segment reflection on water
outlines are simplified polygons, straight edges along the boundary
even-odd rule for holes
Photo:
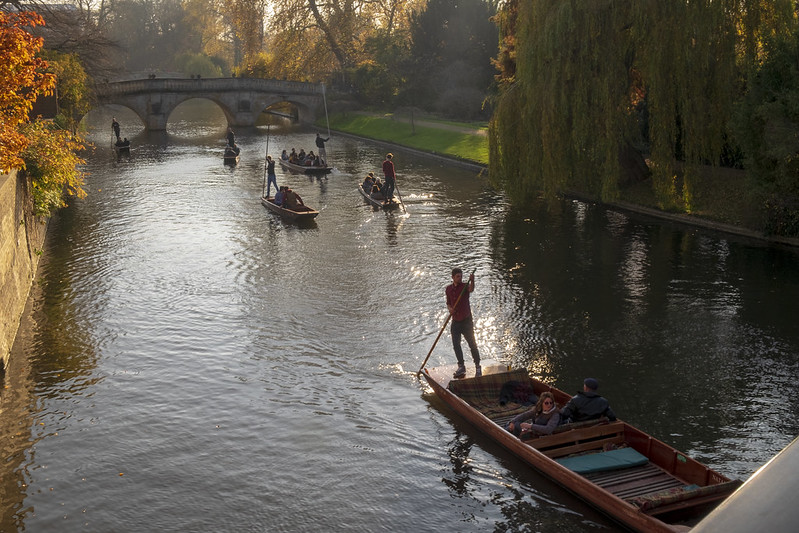
[[[130,158],[118,159],[108,144],[111,114],[94,111],[88,133],[98,148],[88,156],[88,197],[67,208],[51,223],[49,246],[0,397],[3,461],[1,475],[2,531],[302,530],[479,531],[492,530],[593,531],[617,527],[477,433],[433,397],[415,375],[446,318],[443,292],[453,266],[476,271],[477,287],[471,299],[482,356],[525,368],[568,392],[577,389],[586,375],[594,375],[619,416],[733,477],[747,477],[799,433],[796,404],[799,337],[795,323],[799,290],[798,253],[638,219],[585,203],[566,201],[513,210],[475,174],[393,149],[407,215],[372,210],[356,190],[366,172],[379,170],[384,148],[335,136],[327,146],[335,171],[324,178],[278,172],[278,184],[288,184],[321,213],[312,228],[285,223],[261,205],[265,153],[312,147],[315,131],[279,126],[236,131],[243,158],[235,168],[223,165],[225,122],[214,112],[174,115],[166,132],[146,132],[121,110],[113,110],[134,146]],[[431,353],[430,366],[454,361],[447,331]]]

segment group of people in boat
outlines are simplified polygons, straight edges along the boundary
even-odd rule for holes
[[[541,435],[550,435],[558,425],[569,423],[582,422],[599,419],[605,417],[611,421],[615,421],[616,417],[607,400],[596,392],[599,386],[598,380],[589,377],[584,380],[583,389],[570,399],[563,407],[559,408],[551,392],[543,392],[537,399],[533,408],[518,415],[506,425],[506,430],[521,438]]]
[[[369,172],[365,178],[361,185],[364,191],[368,193],[373,198],[377,200],[382,200],[386,201],[386,197],[385,193],[386,187],[384,182],[379,178],[375,177],[374,172]]]
[[[281,186],[273,199],[274,204],[287,209],[294,210],[301,206],[305,205],[299,194],[298,194],[288,186]]]
[[[559,408],[552,393],[544,392],[537,398],[530,389],[521,403],[535,403],[534,407],[518,415],[506,425],[506,429],[518,437],[551,434],[558,425],[567,423],[588,421],[605,417],[614,422],[616,417],[607,400],[597,393],[599,386],[597,379],[588,377],[584,380],[583,389],[574,396],[563,406]],[[461,343],[462,338],[467,341],[475,367],[475,377],[482,376],[479,351],[475,340],[472,314],[468,297],[475,287],[474,272],[469,276],[468,281],[464,283],[462,269],[454,268],[451,273],[453,282],[445,288],[446,303],[450,314],[451,322],[450,330],[458,367],[453,377],[457,379],[465,377],[466,371]],[[519,396],[515,390],[511,395]],[[510,382],[506,386],[518,383]]]
[[[292,147],[290,155],[286,150],[282,150],[281,157],[282,160],[295,165],[313,167],[326,167],[326,162],[319,154],[315,154],[312,150],[306,154],[306,152],[302,148],[299,153]]]

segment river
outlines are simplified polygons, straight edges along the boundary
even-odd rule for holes
[[[40,270],[3,383],[0,405],[2,531],[463,531],[617,531],[618,526],[487,440],[438,401],[415,375],[446,318],[443,291],[453,266],[477,272],[472,304],[482,358],[519,366],[569,392],[593,375],[618,416],[731,477],[745,479],[799,434],[799,251],[629,215],[571,200],[516,210],[477,173],[394,148],[398,185],[409,214],[373,211],[355,191],[366,171],[378,171],[386,148],[334,134],[327,148],[335,171],[323,178],[277,172],[278,183],[291,185],[320,215],[309,228],[285,223],[261,206],[266,146],[275,158],[283,148],[312,149],[316,130],[278,126],[237,132],[243,158],[236,168],[222,165],[225,121],[219,110],[174,113],[166,133],[146,133],[119,109],[124,134],[134,142],[131,157],[117,160],[110,148],[110,111],[90,113],[88,135],[98,148],[87,156],[87,198],[74,201],[52,221]],[[448,331],[436,346],[428,365],[451,364],[454,360]]]

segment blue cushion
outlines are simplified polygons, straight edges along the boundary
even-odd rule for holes
[[[643,455],[632,448],[627,447],[610,451],[560,459],[555,460],[560,464],[577,473],[582,474],[605,471],[644,465],[648,463],[648,459]]]

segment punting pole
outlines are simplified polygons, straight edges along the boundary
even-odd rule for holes
[[[268,155],[269,140],[270,124],[267,124],[267,139],[265,151],[263,183],[262,197],[266,197],[266,188],[267,170],[268,162],[266,158]]]

